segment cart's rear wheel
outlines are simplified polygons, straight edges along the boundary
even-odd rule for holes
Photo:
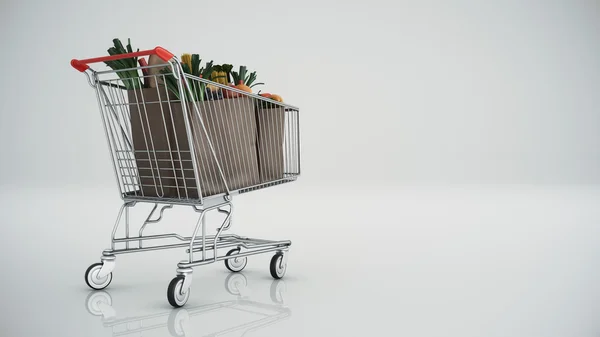
[[[183,286],[185,277],[181,275],[178,275],[171,281],[168,287],[167,291],[167,295],[168,301],[172,306],[177,308],[185,305],[189,298],[191,289],[189,288],[184,291]]]
[[[271,260],[270,265],[270,272],[272,277],[276,279],[280,279],[284,276],[287,269],[287,264],[284,260],[284,256],[283,253],[279,252],[274,255]]]
[[[103,277],[97,277],[103,265],[102,263],[95,263],[88,268],[85,273],[85,280],[87,285],[91,288],[96,290],[100,290],[105,288],[109,285],[112,280],[112,272],[107,275]]]
[[[247,264],[247,257],[243,256],[245,257],[235,257],[223,260],[225,261],[225,265],[227,269],[233,272],[239,272],[243,270]],[[239,248],[234,248],[227,253],[226,256],[231,256],[237,254],[239,254],[240,250]]]

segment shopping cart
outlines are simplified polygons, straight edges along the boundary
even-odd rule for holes
[[[275,252],[270,263],[270,273],[275,280],[283,277],[287,268],[287,255],[291,242],[258,239],[223,233],[231,228],[233,209],[232,196],[285,183],[295,181],[300,173],[299,108],[185,73],[178,59],[165,49],[158,47],[151,50],[80,60],[72,60],[70,65],[86,75],[89,83],[95,90],[120,194],[124,202],[119,211],[111,236],[111,248],[103,251],[100,263],[92,264],[85,273],[85,281],[92,289],[103,289],[111,283],[116,255],[174,248],[186,248],[187,259],[178,263],[175,278],[168,284],[167,295],[169,303],[175,307],[183,306],[189,298],[193,267],[220,261],[233,273],[243,270],[250,255]],[[175,205],[188,206],[200,215],[190,237],[174,233],[143,235],[146,227],[162,220],[164,212]],[[166,64],[140,66],[128,69],[97,71],[90,68],[89,64],[150,55],[158,55]],[[153,203],[153,207],[136,235],[130,233],[130,209],[139,203]],[[207,235],[206,214],[211,211],[222,214],[224,218],[215,235]],[[153,82],[155,87],[144,85]],[[140,76],[132,76],[132,71]]]

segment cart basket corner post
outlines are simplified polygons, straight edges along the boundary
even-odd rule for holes
[[[299,108],[185,73],[178,59],[160,46],[150,50],[72,61],[71,65],[84,74],[95,91],[111,159],[120,195],[123,201],[113,228],[110,248],[103,251],[100,263],[92,264],[85,273],[85,281],[92,289],[103,289],[110,284],[117,255],[122,254],[184,247],[188,259],[177,263],[176,276],[168,285],[167,296],[169,303],[175,307],[183,306],[189,299],[193,267],[220,261],[232,272],[240,272],[246,265],[248,256],[265,253],[273,253],[269,268],[270,274],[277,279],[283,277],[286,271],[290,240],[277,241],[252,238],[226,233],[232,226],[233,196],[244,193],[295,181],[300,174]],[[188,236],[176,233],[144,234],[145,228],[161,221],[165,212],[175,206],[189,206],[199,217]],[[89,66],[95,63],[150,56],[160,57],[164,64],[145,65],[125,69],[97,71]],[[133,207],[142,203],[151,204],[152,208],[144,221],[133,231],[129,214]],[[222,220],[218,225],[216,234],[208,234],[206,216],[211,211],[221,214]]]

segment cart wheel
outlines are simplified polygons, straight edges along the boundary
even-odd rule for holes
[[[247,257],[234,257],[236,258],[232,258],[224,260],[225,261],[225,265],[227,269],[233,272],[238,272],[242,271],[245,267],[247,263]],[[240,253],[240,249],[236,248],[234,248],[227,253],[226,256],[229,256]]]
[[[99,273],[103,265],[102,263],[95,263],[88,268],[85,273],[85,280],[87,285],[91,288],[96,290],[100,290],[105,288],[109,285],[112,280],[112,272],[105,276],[101,278],[98,277],[98,273]]]
[[[283,253],[276,253],[272,258],[270,264],[270,272],[272,277],[276,279],[281,279],[285,274],[287,268],[287,264],[283,261]]]
[[[190,290],[189,287],[184,294],[183,291],[183,285],[185,277],[181,275],[178,275],[171,281],[168,287],[167,291],[167,295],[168,301],[172,306],[177,308],[184,306],[189,298],[191,288]]]

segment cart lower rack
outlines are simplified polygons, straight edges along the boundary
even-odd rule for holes
[[[175,277],[170,283],[167,290],[168,302],[175,307],[183,306],[189,298],[193,267],[220,261],[232,272],[240,272],[246,265],[248,256],[265,253],[274,253],[270,265],[270,273],[276,279],[283,277],[287,268],[287,255],[291,242],[287,240],[277,241],[253,238],[226,233],[232,226],[233,205],[232,199],[235,195],[295,181],[300,174],[299,108],[185,73],[178,59],[160,46],[152,50],[81,60],[72,60],[72,66],[86,74],[89,83],[95,90],[115,175],[123,203],[119,211],[111,236],[111,247],[103,251],[100,262],[90,266],[85,273],[85,281],[92,289],[103,289],[111,283],[117,255],[175,248],[186,248],[187,260],[178,263]],[[176,206],[188,206],[199,215],[191,235],[185,236],[175,233],[144,235],[146,226],[162,221],[164,212]],[[88,64],[155,54],[163,60],[164,64],[117,70],[95,71]],[[154,206],[134,236],[131,232],[129,210],[139,203],[150,203]],[[223,217],[215,235],[207,235],[207,212],[221,213]],[[139,77],[132,77],[132,71],[137,72]]]

